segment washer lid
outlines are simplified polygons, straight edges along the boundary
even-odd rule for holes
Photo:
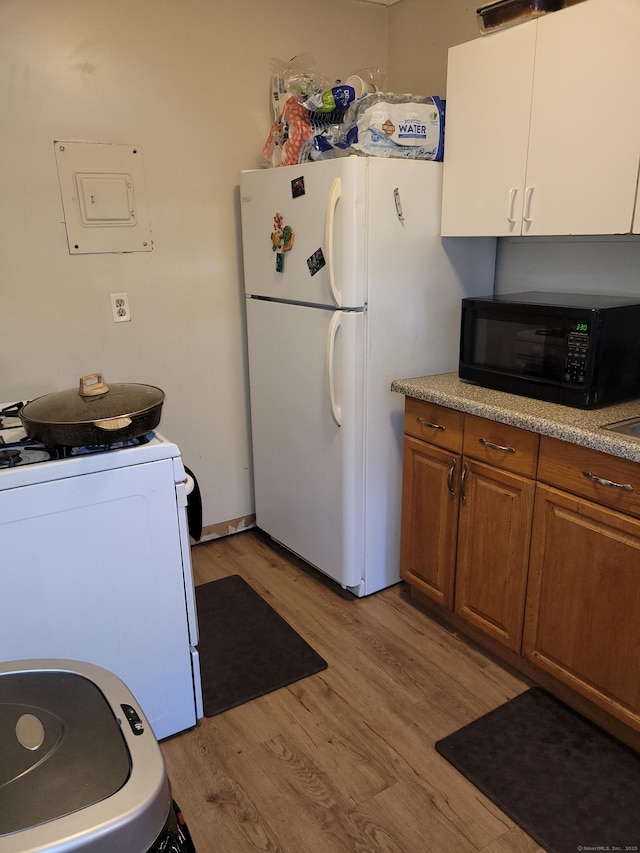
[[[124,786],[131,772],[131,757],[119,725],[103,694],[93,682],[82,676],[67,672],[33,671],[0,675],[0,836],[33,827],[82,809],[106,799]]]

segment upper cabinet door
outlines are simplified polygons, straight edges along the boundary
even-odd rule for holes
[[[450,49],[448,65],[443,197],[441,232],[443,236],[506,236],[520,233],[522,217],[536,34],[536,20],[507,30],[488,35]]]
[[[605,234],[627,233],[631,232],[640,148],[640,111],[636,108],[640,75],[640,3],[636,0],[587,0],[563,11],[542,17],[537,22],[538,30],[522,233],[534,235]]]
[[[635,107],[640,70],[640,2],[636,0],[589,0],[449,50],[442,228],[443,235],[530,235],[615,234],[631,232],[640,158],[640,112]],[[640,232],[640,216],[632,230]]]

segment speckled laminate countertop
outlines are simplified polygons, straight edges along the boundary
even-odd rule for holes
[[[460,380],[455,372],[436,375],[394,380],[391,387],[393,391],[412,397],[536,432],[634,461],[640,462],[640,439],[635,439],[602,429],[603,425],[640,416],[640,400],[594,410],[581,410],[488,389]]]

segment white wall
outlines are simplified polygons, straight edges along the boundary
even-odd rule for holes
[[[160,429],[181,446],[185,463],[196,472],[203,495],[205,527],[253,513],[247,393],[238,186],[240,169],[257,167],[270,124],[269,82],[270,60],[309,51],[325,75],[345,78],[354,69],[387,63],[387,10],[382,6],[350,0],[325,0],[321,8],[283,0],[274,7],[257,0],[235,3],[207,0],[1,0],[0,17],[0,402],[26,398],[75,386],[80,375],[101,371],[110,382],[140,382],[158,385],[167,393]],[[137,144],[143,151],[154,250],[150,253],[69,255],[53,149],[53,139]],[[123,290],[128,293],[133,322],[116,324],[112,320],[109,295]]]
[[[607,293],[640,297],[640,236],[601,236],[597,237],[574,237],[538,238],[534,237],[504,238],[498,241],[498,249],[495,290],[500,293],[521,292],[529,290],[594,293]]]
[[[403,0],[390,9],[389,22],[388,86],[390,91],[407,92],[418,95],[444,97],[446,92],[447,48],[481,36],[476,21],[476,10],[481,3],[461,0]]]

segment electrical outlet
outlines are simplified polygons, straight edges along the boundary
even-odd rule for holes
[[[131,320],[131,318],[127,293],[119,293],[115,294],[111,294],[111,305],[114,322],[127,322]]]

